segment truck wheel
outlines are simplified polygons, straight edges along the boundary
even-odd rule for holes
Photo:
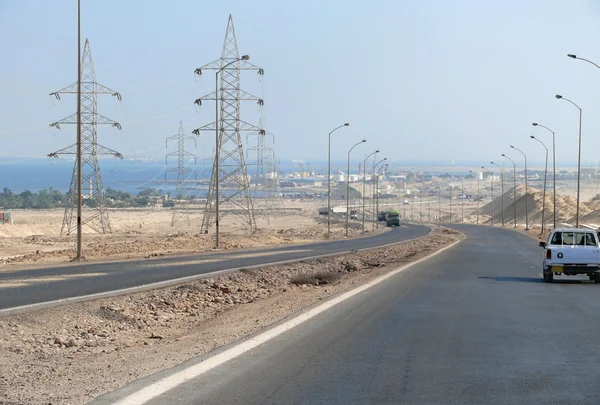
[[[595,273],[595,275],[594,279],[595,283],[600,283],[600,273]]]
[[[552,272],[548,272],[547,274],[546,272],[546,277],[545,281],[549,283],[552,283],[553,281],[553,274]]]
[[[547,281],[547,275],[545,271],[543,271],[543,280],[546,281]]]

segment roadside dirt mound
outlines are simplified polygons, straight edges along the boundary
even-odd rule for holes
[[[527,209],[530,225],[533,224],[541,225],[543,201],[543,190],[533,188],[529,187],[527,196],[525,196],[525,187],[519,184],[516,189],[517,198],[516,203],[516,210],[517,224],[521,225],[525,223],[526,207]],[[512,187],[502,195],[495,198],[493,202],[486,205],[480,209],[480,214],[490,214],[492,205],[493,204],[495,222],[500,222],[502,217],[502,210],[504,214],[505,223],[512,224],[515,215],[513,189]],[[576,214],[576,198],[571,196],[557,194],[556,199],[557,221],[562,222],[574,222]],[[545,201],[545,221],[547,224],[553,221],[554,206],[553,195],[551,190],[547,190]],[[589,215],[593,212],[587,204],[582,203],[580,206],[580,219],[584,216]],[[600,221],[600,210],[597,215]],[[600,199],[596,201],[600,207]]]

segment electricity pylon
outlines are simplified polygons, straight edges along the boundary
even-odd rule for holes
[[[121,129],[120,124],[97,113],[97,95],[102,94],[108,94],[116,97],[120,101],[122,97],[119,93],[96,82],[96,79],[89,42],[86,38],[82,59],[81,76],[81,121],[82,195],[87,185],[87,193],[82,197],[87,201],[86,205],[92,209],[87,216],[82,216],[82,226],[86,225],[100,233],[112,232],[110,224],[98,160],[98,156],[108,155],[123,159],[121,153],[97,144],[97,125],[109,125]],[[61,235],[66,233],[68,235],[77,228],[77,180],[78,176],[77,165],[75,163],[68,193],[66,206],[61,231]],[[77,155],[77,143],[51,153],[47,156],[58,158],[59,155]],[[60,94],[77,94],[77,82],[50,94],[60,100]],[[49,125],[60,129],[60,124],[77,124],[77,113]]]
[[[175,201],[179,199],[178,196],[181,196],[182,209],[178,210],[176,206],[173,207],[172,221],[171,226],[174,226],[179,220],[184,219],[188,226],[190,225],[188,206],[189,200],[188,189],[189,178],[195,174],[194,170],[189,168],[185,163],[193,158],[194,166],[196,165],[196,155],[185,150],[185,140],[194,140],[194,148],[196,148],[196,137],[186,136],[183,127],[183,123],[180,121],[179,134],[171,136],[166,139],[166,146],[168,150],[168,140],[177,140],[178,146],[177,152],[166,153],[165,163],[168,167],[168,161],[170,156],[177,156],[177,168],[168,168],[165,172],[165,182],[169,182],[168,177],[169,173],[177,173],[175,197]],[[190,181],[195,184],[196,178]]]
[[[201,228],[201,232],[205,232],[216,223],[215,190],[215,182],[218,177],[219,184],[219,220],[228,215],[234,215],[253,233],[256,229],[256,225],[252,199],[250,193],[250,186],[244,154],[241,132],[258,132],[265,131],[240,119],[240,105],[242,101],[256,101],[258,105],[263,105],[263,100],[242,90],[240,86],[240,71],[255,71],[260,75],[264,75],[264,70],[244,60],[233,63],[226,67],[229,63],[240,59],[232,18],[230,14],[221,56],[220,58],[195,70],[196,74],[201,75],[204,70],[221,71],[218,88],[194,102],[199,105],[208,100],[219,101],[219,123],[214,122],[193,130],[194,135],[206,132],[208,136],[214,133],[217,127],[219,131],[218,140],[219,145],[216,152],[208,194]]]
[[[247,134],[247,144],[254,145],[247,149],[247,157],[255,156],[255,160],[251,160],[248,166],[255,166],[255,174],[252,178],[252,182],[254,190],[254,195],[258,197],[258,201],[263,201],[262,214],[269,221],[270,210],[274,207],[278,194],[277,185],[277,179],[275,171],[275,157],[274,148],[270,147],[267,142],[267,137],[271,137],[274,144],[274,134],[263,131]],[[263,129],[262,119],[260,119],[258,127]],[[255,142],[250,141],[253,137],[257,138]]]

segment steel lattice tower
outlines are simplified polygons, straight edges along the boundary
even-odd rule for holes
[[[218,95],[219,103],[219,122],[205,125],[193,131],[197,136],[202,132],[208,131],[211,135],[217,127],[219,131],[219,147],[215,156],[201,230],[205,232],[216,223],[215,196],[215,181],[217,177],[215,161],[219,163],[219,200],[221,207],[218,220],[228,215],[235,215],[252,232],[256,230],[256,225],[252,199],[250,193],[250,186],[244,154],[242,139],[240,133],[248,131],[259,132],[263,130],[240,119],[240,107],[241,101],[256,101],[259,105],[263,105],[263,100],[240,89],[240,71],[256,71],[259,75],[264,75],[264,70],[246,61],[240,61],[231,64],[221,72],[218,93],[212,92],[196,100],[195,103],[201,105],[202,101],[215,100]],[[222,53],[220,58],[195,70],[196,74],[201,75],[203,70],[211,70],[218,71],[231,62],[240,58],[232,18],[230,14],[228,22]]]
[[[247,149],[247,156],[249,159],[251,155],[256,156],[256,160],[252,160],[249,166],[256,166],[255,175],[252,182],[254,186],[255,193],[261,193],[261,199],[264,203],[263,212],[264,216],[269,219],[269,211],[273,206],[275,202],[277,194],[277,180],[274,176],[275,170],[275,156],[274,149],[267,144],[267,137],[270,136],[274,140],[274,134],[262,130],[258,132],[247,135],[247,144],[252,144],[249,138],[256,137],[256,140],[253,146]],[[258,127],[263,129],[262,119],[260,119]]]
[[[182,195],[185,201],[183,211],[177,211],[174,205],[171,227],[182,218],[186,220],[188,227],[190,224],[188,206],[188,189],[187,185],[190,181],[189,177],[195,174],[194,170],[189,168],[186,164],[186,160],[193,158],[195,166],[196,162],[196,155],[185,150],[185,140],[194,140],[194,148],[196,148],[196,137],[186,136],[183,127],[183,123],[181,121],[178,134],[171,136],[166,139],[166,146],[168,150],[168,140],[177,140],[178,148],[176,152],[166,153],[165,163],[168,167],[168,161],[170,156],[177,156],[177,168],[170,168],[165,171],[165,182],[171,182],[168,178],[169,173],[177,173],[176,188],[175,196]],[[193,178],[192,183],[196,183],[196,178]]]
[[[96,82],[96,79],[89,42],[86,38],[82,57],[81,102],[82,194],[85,187],[89,187],[87,195],[83,196],[88,200],[88,206],[95,206],[90,214],[82,218],[82,225],[87,225],[94,230],[102,233],[111,232],[111,228],[106,204],[98,159],[98,156],[108,155],[123,159],[121,153],[97,144],[97,125],[109,125],[121,129],[120,124],[97,113],[97,95],[102,94],[114,95],[120,101],[122,97],[119,93]],[[61,230],[61,234],[69,234],[77,228],[77,164],[75,164],[67,197],[67,202]],[[77,143],[47,155],[58,159],[58,155],[77,155]],[[77,82],[51,94],[60,100],[60,94],[77,94]],[[77,124],[77,113],[49,125],[60,129],[60,124]]]

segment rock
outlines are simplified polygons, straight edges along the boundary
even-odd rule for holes
[[[224,285],[220,286],[220,288],[221,292],[226,293],[226,294],[231,292],[230,288],[228,286]]]
[[[152,331],[150,338],[153,339],[163,339],[165,338],[161,336],[156,334],[153,332]]]
[[[67,343],[64,338],[60,337],[56,337],[54,340],[54,344],[61,346],[66,346]]]
[[[350,271],[350,272],[354,271],[358,271],[359,270],[358,266],[354,263],[349,262],[345,264],[344,268],[346,271]]]

